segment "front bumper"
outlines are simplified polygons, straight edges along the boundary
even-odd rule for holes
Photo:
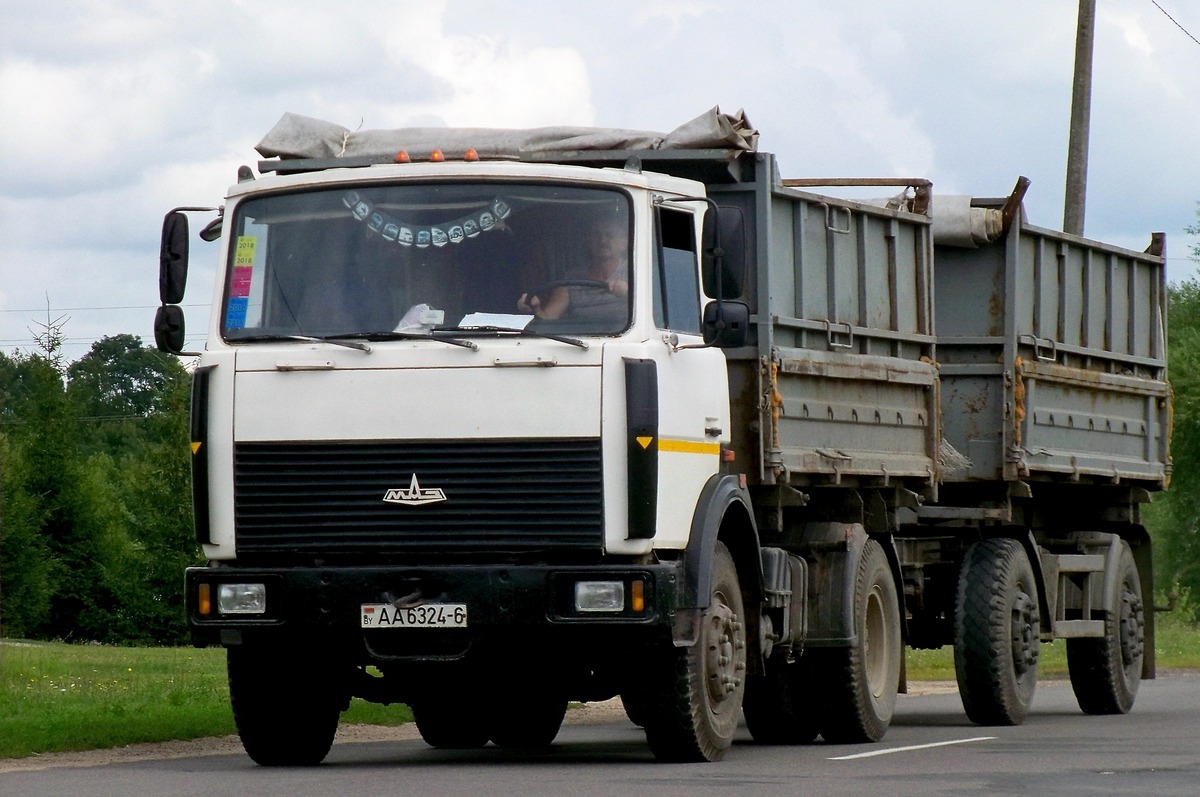
[[[186,570],[186,606],[193,644],[199,646],[256,643],[320,643],[344,645],[343,650],[361,650],[363,661],[460,657],[478,640],[516,634],[566,640],[639,629],[638,634],[670,636],[676,617],[677,566],[672,564],[608,566],[478,565],[424,567],[311,567],[275,568],[205,567]],[[467,604],[468,624],[465,628],[362,629],[361,606],[381,603],[411,605],[446,603]],[[629,600],[621,611],[582,612],[575,609],[575,586],[578,581],[622,581],[629,595],[641,581],[642,607],[636,611]],[[213,600],[204,614],[200,597],[202,584],[215,596],[221,584],[263,583],[267,588],[264,614],[221,614]]]

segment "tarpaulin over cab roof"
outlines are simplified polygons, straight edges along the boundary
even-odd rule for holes
[[[286,159],[313,159],[355,157],[392,157],[402,149],[416,160],[427,159],[435,148],[448,154],[465,152],[469,148],[474,148],[481,158],[501,158],[519,153],[590,150],[663,150],[722,149],[753,151],[757,148],[758,133],[741,110],[734,114],[725,114],[714,108],[667,133],[607,128],[561,126],[523,129],[481,128],[411,128],[353,131],[339,125],[287,112],[255,148],[262,156]]]

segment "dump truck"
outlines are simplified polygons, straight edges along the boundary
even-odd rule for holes
[[[1154,668],[1151,542],[1138,512],[1170,475],[1163,236],[1142,253],[1030,225],[1022,207],[1027,180],[998,198],[940,197],[926,180],[788,180],[744,116],[713,110],[667,134],[599,128],[351,130],[288,113],[259,145],[258,172],[243,166],[220,208],[175,208],[164,219],[155,338],[161,350],[185,354],[183,299],[188,271],[189,214],[206,213],[200,238],[220,242],[213,310],[192,374],[191,427],[195,534],[208,563],[186,570],[186,610],[193,644],[226,648],[232,709],[246,753],[261,765],[313,765],[325,758],[350,698],[409,705],[423,740],[437,748],[543,747],[555,740],[569,703],[620,699],[658,760],[720,760],[743,721],[757,743],[876,742],[884,736],[906,683],[905,649],[951,647],[965,713],[980,725],[1020,724],[1031,705],[1042,644],[1065,639],[1071,682],[1083,713],[1124,714]],[[863,184],[891,199],[863,200]]]

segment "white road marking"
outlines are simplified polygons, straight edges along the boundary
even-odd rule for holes
[[[993,740],[999,738],[994,736],[984,736],[955,740],[883,749],[843,756],[833,757],[827,760],[842,761],[862,759],[898,753],[963,744]]]

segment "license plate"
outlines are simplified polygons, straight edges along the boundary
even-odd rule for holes
[[[467,626],[467,604],[427,604],[404,608],[397,608],[391,604],[361,604],[361,628],[458,628]]]

